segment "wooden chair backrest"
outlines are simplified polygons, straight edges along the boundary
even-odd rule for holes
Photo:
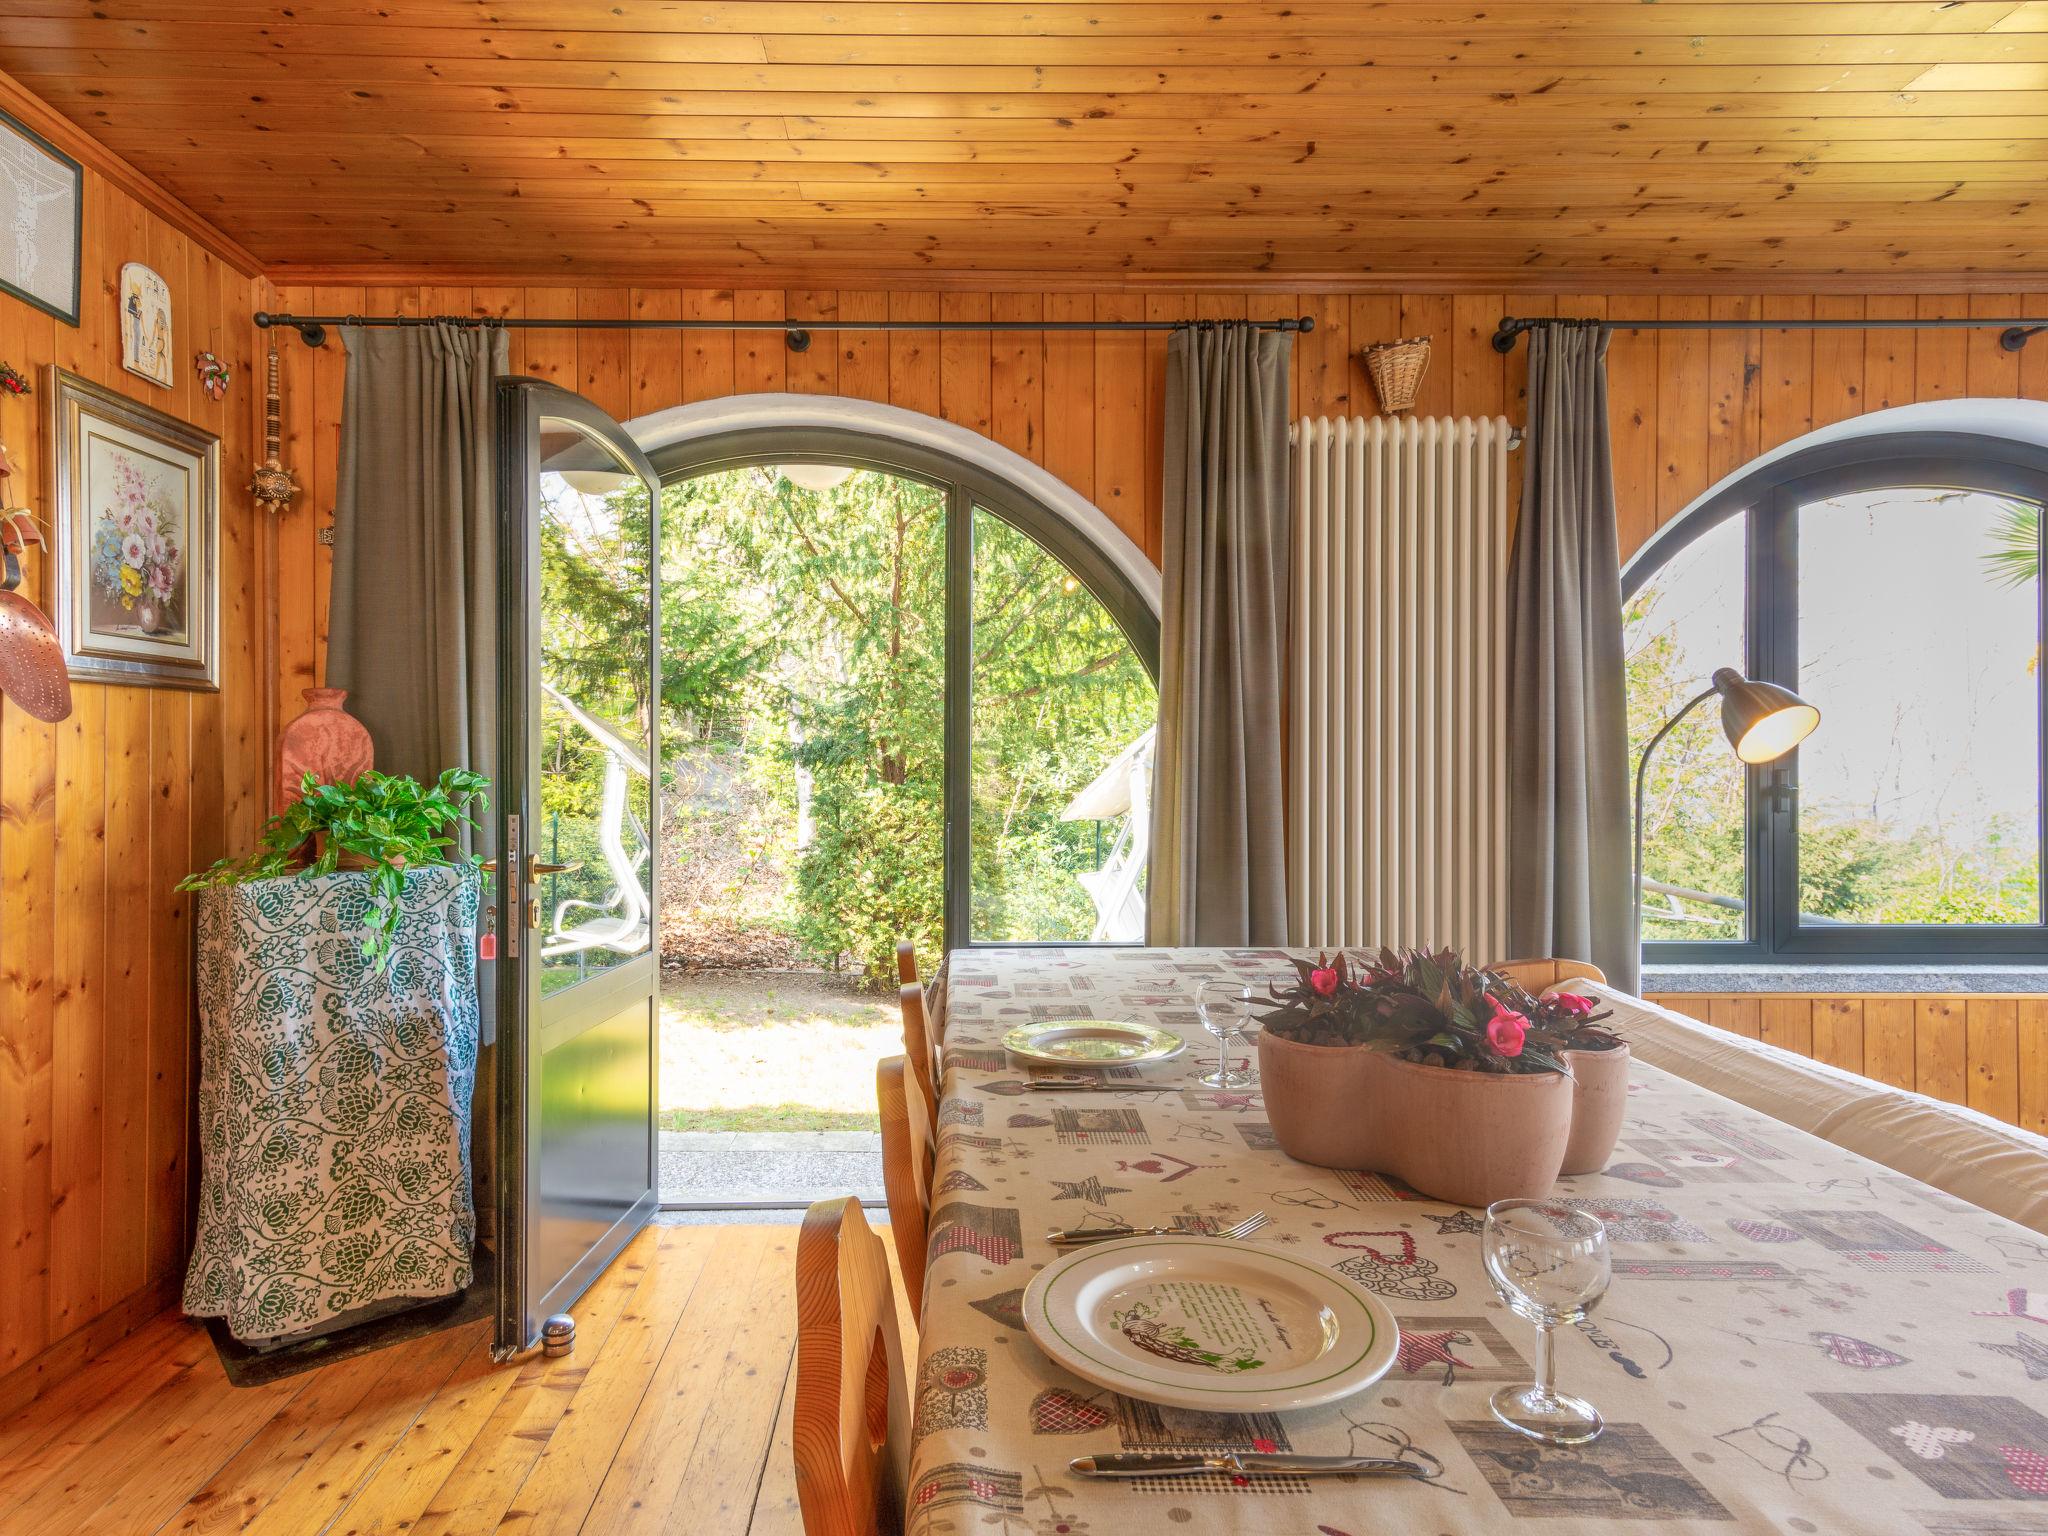
[[[1588,979],[1604,983],[1607,978],[1602,970],[1589,962],[1558,958],[1542,958],[1499,962],[1487,968],[1514,982],[1528,993],[1538,996],[1547,989],[1569,980]]]
[[[797,1388],[792,1410],[792,1436],[797,1490],[806,1536],[873,1536],[902,1530],[910,1403],[901,1332],[885,1248],[866,1222],[857,1199],[843,1197],[814,1203],[805,1214],[796,1249]]]
[[[896,953],[899,986],[922,985],[925,997],[925,1009],[928,1032],[935,1048],[942,1043],[944,1031],[943,1002],[943,968],[928,981],[922,982],[913,943],[906,939],[898,942]]]
[[[899,998],[905,1054],[910,1073],[924,1101],[927,1119],[933,1124],[937,1124],[937,1060],[925,1012],[925,995],[921,986],[912,983],[899,986]]]
[[[884,1180],[893,1240],[912,1318],[920,1322],[927,1252],[934,1162],[933,1127],[924,1113],[922,1099],[909,1082],[905,1059],[897,1057],[882,1060],[877,1067],[877,1096],[881,1130]]]

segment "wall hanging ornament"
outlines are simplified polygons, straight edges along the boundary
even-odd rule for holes
[[[172,309],[170,292],[163,278],[145,264],[130,262],[121,267],[120,288],[123,368],[165,387],[172,386]]]
[[[223,399],[227,392],[230,379],[230,367],[211,350],[202,350],[195,356],[195,368],[201,386],[209,398],[217,402]]]
[[[1416,337],[1364,348],[1363,358],[1383,411],[1394,413],[1412,409],[1430,357],[1430,337]]]
[[[29,380],[10,365],[0,361],[0,393],[21,396],[26,396],[34,393]]]
[[[250,488],[260,506],[274,514],[283,514],[298,489],[295,476],[280,463],[281,420],[279,387],[280,353],[273,347],[267,355],[267,381],[265,401],[265,460],[254,472]]]

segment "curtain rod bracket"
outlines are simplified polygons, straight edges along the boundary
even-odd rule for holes
[[[325,326],[311,321],[299,321],[287,316],[282,316],[259,310],[252,316],[257,329],[268,330],[279,324],[285,324],[297,330],[304,344],[312,348],[324,347],[327,334]]]
[[[1507,317],[1503,317],[1491,339],[1492,348],[1496,353],[1504,355],[1512,352],[1525,325],[1523,321]]]
[[[2023,351],[2031,337],[2048,330],[2048,325],[2036,325],[2034,326],[2012,326],[2002,332],[1999,339],[2001,348],[2008,352],[2017,353]]]
[[[790,328],[785,333],[786,346],[791,353],[801,354],[807,352],[811,347],[813,338],[809,330],[798,328]]]

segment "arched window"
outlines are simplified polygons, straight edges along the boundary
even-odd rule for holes
[[[1653,760],[1644,824],[1645,958],[1653,963],[2034,961],[2048,950],[2042,902],[2044,698],[2040,507],[2048,500],[2048,450],[1964,431],[1901,431],[1833,440],[1781,455],[1730,481],[1655,537],[1624,571],[1631,770],[1646,738],[1721,665],[1794,688],[1822,711],[1820,728],[1788,759],[1746,771],[1727,747],[1711,707],[1695,713]]]
[[[942,889],[945,945],[1142,941],[1150,770],[1159,640],[1157,612],[1114,553],[1031,489],[965,457],[880,432],[807,425],[735,428],[652,449],[650,456],[682,521],[706,499],[782,527],[780,601],[807,591],[810,651],[789,661],[793,770],[801,781],[799,821],[819,880],[867,871],[888,890],[803,891],[820,909],[909,903],[901,913],[873,910],[872,923],[908,933],[929,903],[912,888]],[[833,809],[860,801],[863,836],[887,834],[896,844],[889,856],[832,822]],[[864,741],[877,772],[832,755],[827,738]],[[863,690],[878,700],[870,718],[826,717]]]

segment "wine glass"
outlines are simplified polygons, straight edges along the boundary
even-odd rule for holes
[[[1595,1439],[1605,1426],[1599,1412],[1584,1400],[1558,1393],[1554,1387],[1553,1332],[1559,1324],[1577,1324],[1606,1292],[1611,1281],[1611,1258],[1607,1229],[1599,1218],[1554,1201],[1518,1199],[1496,1202],[1488,1208],[1482,1243],[1484,1266],[1498,1296],[1519,1316],[1535,1324],[1538,1334],[1532,1385],[1503,1387],[1491,1397],[1491,1411],[1502,1424],[1549,1445],[1575,1445]]]
[[[1255,983],[1236,977],[1212,977],[1201,980],[1196,987],[1197,1009],[1204,1029],[1218,1040],[1218,1062],[1215,1071],[1200,1075],[1196,1080],[1203,1085],[1216,1088],[1245,1086],[1257,1080],[1254,1071],[1232,1069],[1227,1052],[1229,1038],[1243,1031],[1258,995]]]

